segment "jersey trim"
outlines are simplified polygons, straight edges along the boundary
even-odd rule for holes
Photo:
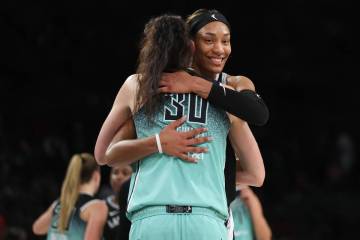
[[[82,212],[89,206],[93,204],[98,202],[102,202],[103,201],[98,199],[94,199],[89,201],[80,208],[80,212]]]

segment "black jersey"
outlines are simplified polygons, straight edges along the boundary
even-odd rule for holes
[[[130,179],[129,179],[125,182],[124,182],[118,194],[119,203],[120,219],[120,234],[119,239],[129,239],[129,234],[131,226],[131,222],[129,220],[126,216],[127,202],[128,195],[130,183]]]
[[[120,214],[119,207],[118,203],[114,201],[115,197],[111,195],[106,198],[106,202],[108,209],[108,214],[106,224],[104,228],[103,237],[104,235],[105,240],[119,239],[120,223]]]
[[[227,199],[228,204],[230,207],[230,203],[235,199],[236,195],[236,159],[234,151],[228,138],[227,142],[226,157],[226,161],[224,173],[225,175],[225,188]]]
[[[236,159],[235,154],[230,142],[229,138],[227,138],[226,156],[226,160],[224,172],[225,178],[225,188],[228,206],[230,206],[230,203],[235,199],[236,195]],[[222,72],[222,73],[219,74],[217,81],[226,84],[227,82],[226,77],[227,79],[228,74]]]

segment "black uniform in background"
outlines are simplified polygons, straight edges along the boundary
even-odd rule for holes
[[[123,183],[123,184],[119,193],[119,211],[120,221],[119,238],[116,239],[123,240],[127,240],[129,239],[129,235],[131,224],[131,223],[126,216],[127,204],[127,200],[129,189],[130,183],[130,179]]]
[[[225,179],[225,187],[227,199],[228,207],[235,198],[236,196],[236,160],[234,151],[228,137],[227,141],[226,156],[225,171],[224,169]]]
[[[117,202],[114,202],[114,197],[115,196],[111,195],[106,198],[106,202],[108,209],[108,215],[106,223],[104,227],[103,236],[105,240],[119,239],[120,225],[120,215],[119,206]]]

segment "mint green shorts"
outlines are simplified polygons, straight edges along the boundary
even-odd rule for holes
[[[160,207],[152,207],[148,212],[146,208],[131,219],[132,223],[129,238],[131,240],[227,240],[227,230],[224,219],[218,216],[212,210],[201,208],[193,208],[193,213],[167,213],[165,210],[161,211],[153,211],[154,209]]]

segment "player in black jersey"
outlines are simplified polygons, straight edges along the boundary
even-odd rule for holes
[[[160,91],[166,93],[180,93],[193,92],[214,103],[218,103],[219,107],[229,111],[233,109],[233,114],[247,122],[243,126],[237,133],[243,139],[241,144],[236,146],[239,154],[240,160],[238,164],[242,165],[242,169],[237,176],[237,180],[240,184],[257,186],[249,182],[252,177],[242,170],[250,168],[249,162],[254,163],[259,160],[262,162],[262,157],[253,134],[247,124],[263,125],[267,122],[269,115],[266,105],[255,91],[255,87],[252,81],[244,76],[232,76],[228,75],[222,71],[228,55],[231,51],[229,34],[221,35],[221,22],[229,27],[227,20],[216,10],[199,9],[189,16],[187,20],[194,43],[195,49],[193,59],[195,74],[188,71],[164,74],[163,81],[159,82],[161,86]],[[225,182],[228,205],[234,200],[236,195],[235,186],[236,164],[233,146],[228,140],[225,170]],[[219,85],[230,87],[237,92],[232,92],[226,88],[221,89]],[[201,76],[211,81],[206,81],[196,76]],[[229,239],[232,239],[230,226],[229,233]],[[252,168],[257,166],[252,164]],[[212,76],[217,75],[216,79]],[[229,93],[233,94],[230,98]],[[218,85],[214,84],[215,81]]]
[[[111,187],[113,193],[106,198],[106,202],[108,209],[108,214],[106,224],[104,230],[104,236],[105,240],[112,239],[120,239],[121,234],[121,228],[123,216],[120,214],[126,214],[120,211],[120,207],[119,204],[120,200],[118,199],[122,196],[119,196],[123,185],[131,176],[132,170],[130,166],[123,167],[112,167],[110,174],[110,179],[109,179]]]

